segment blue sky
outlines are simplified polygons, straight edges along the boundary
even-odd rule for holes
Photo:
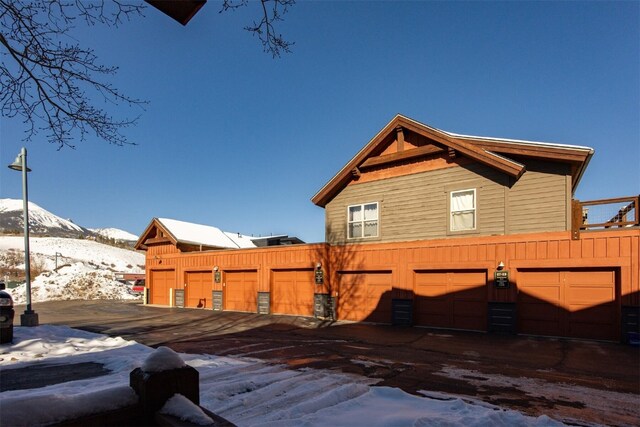
[[[324,239],[324,210],[312,204],[310,198],[398,112],[435,128],[457,133],[590,146],[597,150],[575,196],[584,200],[640,194],[640,2],[301,2],[293,6],[277,29],[294,42],[293,52],[275,60],[263,52],[258,40],[242,29],[258,14],[257,5],[219,15],[219,3],[209,1],[185,28],[154,9],[147,8],[145,15],[116,29],[107,27],[77,28],[76,39],[94,48],[101,62],[120,67],[113,84],[129,95],[150,101],[145,111],[118,108],[125,115],[142,115],[137,127],[124,131],[137,147],[113,147],[95,138],[60,151],[41,136],[26,144],[22,140],[22,122],[0,118],[0,197],[21,198],[20,174],[7,168],[24,144],[28,148],[30,200],[85,227],[117,227],[139,235],[154,217],[166,217],[217,226],[224,230],[259,235],[286,233],[313,243]]]

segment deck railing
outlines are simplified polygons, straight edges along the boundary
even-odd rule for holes
[[[640,226],[640,215],[639,208],[640,196],[627,197],[604,199],[589,201],[585,201],[573,200],[572,213],[572,228],[574,240],[578,238],[580,230],[592,230]]]

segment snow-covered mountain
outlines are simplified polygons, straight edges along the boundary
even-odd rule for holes
[[[31,236],[65,237],[72,238],[85,238],[90,237],[97,238],[101,237],[131,244],[131,242],[137,241],[138,236],[123,230],[115,228],[104,228],[90,229],[77,225],[73,221],[61,218],[36,204],[29,201],[29,227]],[[23,230],[23,200],[5,198],[0,200],[0,234],[22,234]]]
[[[76,225],[72,221],[64,219],[42,208],[33,202],[29,202],[29,221],[30,233],[34,235],[45,235],[61,237],[77,237],[81,236],[85,237],[91,234],[89,230],[83,227]],[[22,200],[12,199],[0,199],[0,233],[21,233],[23,229],[23,204]]]
[[[135,242],[138,240],[138,236],[123,230],[115,228],[98,228],[94,229],[88,229],[97,234],[107,238],[119,241],[126,241]]]
[[[91,230],[64,219],[30,202],[29,211],[32,298],[34,302],[38,301],[66,299],[120,299],[137,298],[128,293],[130,286],[115,280],[115,272],[144,272],[145,255],[129,248],[138,237],[123,230],[111,228]],[[24,239],[17,235],[23,233],[23,201],[14,199],[0,199],[0,279],[12,284],[24,282]],[[9,290],[17,305],[25,302],[25,285],[23,284]],[[117,240],[120,247],[114,247],[113,243],[106,240]]]

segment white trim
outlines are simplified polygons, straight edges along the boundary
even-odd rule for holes
[[[449,192],[449,232],[455,233],[458,232],[464,232],[473,231],[477,229],[477,192],[476,188],[467,188],[469,189],[453,190]],[[472,192],[473,196],[473,209],[457,210],[456,209],[455,213],[466,213],[473,212],[473,228],[458,229],[454,229],[453,224],[453,215],[454,213],[452,201],[454,195],[458,193],[465,193],[468,192]]]
[[[378,201],[374,202],[365,202],[367,203],[348,205],[347,210],[346,234],[348,240],[375,238],[379,237],[380,233],[380,215],[379,210],[380,206]],[[376,219],[371,219],[365,220],[364,216],[365,212],[365,206],[369,205],[376,205]],[[371,236],[364,236],[365,224],[367,222],[371,222],[376,221],[376,234]],[[350,221],[350,215],[352,207],[360,207],[362,214],[362,219],[357,221]],[[359,223],[362,226],[362,236],[352,237],[350,231],[350,225]]]
[[[458,134],[445,131],[441,131],[451,136],[457,138],[465,139],[482,140],[494,142],[498,142],[508,144],[519,144],[544,147],[550,147],[559,149],[582,150],[591,152],[595,151],[590,147],[565,144],[553,143],[536,141],[522,140],[507,138],[488,137],[480,136]]]

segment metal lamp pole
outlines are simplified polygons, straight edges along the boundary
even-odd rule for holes
[[[26,292],[26,310],[21,316],[21,326],[38,326],[39,322],[37,313],[32,310],[31,297],[30,255],[29,246],[29,232],[28,209],[28,196],[27,173],[31,171],[27,166],[27,149],[23,147],[20,153],[14,162],[8,168],[22,172],[23,202],[24,226],[24,248]]]

